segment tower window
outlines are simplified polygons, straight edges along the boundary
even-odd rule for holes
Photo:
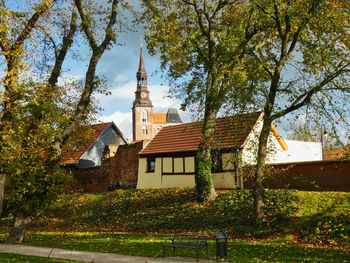
[[[142,133],[143,135],[147,135],[147,127],[146,126],[142,126],[141,130],[142,128]]]
[[[147,122],[147,112],[144,110],[142,110],[141,113],[141,122]]]

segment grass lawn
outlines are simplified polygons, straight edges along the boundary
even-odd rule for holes
[[[4,253],[0,253],[0,262],[8,263],[9,262],[15,262],[13,263],[22,262],[20,263],[28,262],[47,263],[53,263],[51,262],[60,263],[67,263],[71,262],[78,263],[78,261],[72,261],[60,259],[50,259],[42,257],[27,256],[12,254]]]
[[[211,258],[215,259],[215,234],[221,230],[226,231],[231,239],[228,248],[230,262],[350,262],[350,192],[308,192],[288,190],[265,190],[266,218],[257,224],[254,220],[252,192],[248,190],[232,191],[218,191],[219,196],[215,201],[202,204],[197,203],[194,189],[177,189],[153,189],[143,190],[129,189],[97,194],[80,194],[64,195],[34,218],[31,230],[25,236],[24,245],[46,246],[87,251],[104,252],[153,257],[161,256],[162,244],[166,237],[175,233],[193,233],[211,236],[210,248]],[[0,220],[0,242],[6,238],[12,219],[10,215]],[[197,251],[188,249],[179,249],[176,255],[194,257]],[[167,255],[171,255],[171,250],[167,249]],[[205,258],[204,250],[200,257]]]
[[[61,248],[88,251],[105,252],[130,255],[134,255],[152,257],[158,257],[162,255],[162,243],[166,237],[162,236],[134,235],[103,233],[70,232],[64,234],[57,232],[30,232],[27,233],[24,243],[28,245],[56,247]],[[350,254],[350,250],[335,249],[329,248],[316,248],[292,245],[280,240],[275,239],[274,241],[260,241],[230,240],[228,246],[229,262],[349,262]],[[176,251],[176,256],[195,257],[195,250],[189,249],[180,249]],[[210,255],[211,259],[215,259],[215,241],[211,239],[210,244]],[[6,234],[3,228],[0,235],[1,240],[5,239]],[[201,258],[206,259],[205,251],[201,251]],[[171,251],[168,247],[167,256],[171,256]]]

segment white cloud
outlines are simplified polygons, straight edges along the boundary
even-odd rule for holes
[[[194,122],[194,121],[198,121],[199,120],[195,118],[199,115],[192,113],[194,112],[183,111],[179,111],[179,114],[181,119],[183,123]]]
[[[113,83],[109,89],[111,95],[107,96],[100,94],[96,94],[96,97],[104,109],[109,113],[115,111],[113,110],[126,111],[128,106],[131,111],[132,103],[135,98],[135,93],[137,85],[136,80],[131,80],[122,75],[118,75],[114,78]],[[157,84],[155,85],[149,85],[148,89],[150,92],[150,98],[154,107],[158,107],[167,108],[171,107],[178,108],[180,107],[180,102],[176,100],[166,97],[168,93],[169,87]],[[119,108],[122,106],[124,109]],[[118,109],[115,107],[119,107]]]
[[[114,83],[123,83],[131,81],[125,76],[123,75],[118,74],[120,75],[117,75],[114,79]]]
[[[102,94],[96,94],[96,98],[105,109],[115,107],[116,105],[125,104],[125,102],[129,102],[130,104],[130,110],[132,106],[132,101],[134,98],[134,93],[136,89],[136,80],[130,80],[127,78],[121,75],[117,75],[114,80],[112,85],[111,86],[108,90],[112,94],[107,96]],[[124,103],[119,103],[122,101]]]
[[[116,111],[111,115],[107,116],[103,116],[101,117],[101,121],[105,122],[109,122],[113,121],[121,131],[123,134],[125,138],[132,138],[132,116],[131,112],[127,112],[123,113],[123,112]]]
[[[117,111],[112,114],[107,116],[100,116],[99,121],[105,122],[109,122],[113,121],[121,131],[123,134],[125,138],[131,138],[132,140],[132,112],[123,112]],[[193,121],[191,119],[191,114],[188,112],[179,111],[180,116],[182,120],[184,123]],[[167,107],[166,109],[158,108],[154,108],[154,112],[167,112]]]
[[[180,103],[179,101],[172,98],[167,97],[169,88],[170,87],[165,85],[161,85],[157,84],[159,85],[150,85],[148,88],[150,92],[150,98],[154,107],[168,108],[170,107],[179,109],[178,108],[180,107]]]
[[[101,102],[102,105],[109,105],[113,102],[120,100],[129,100],[133,101],[135,97],[135,93],[137,84],[136,80],[130,80],[123,76],[117,75],[112,86],[109,90],[112,94],[108,96],[101,95],[97,95],[97,97]],[[150,92],[150,98],[154,107],[177,107],[181,104],[179,102],[172,99],[166,97],[169,87],[161,85],[149,85],[148,89]],[[130,103],[130,110],[132,106],[132,103]]]

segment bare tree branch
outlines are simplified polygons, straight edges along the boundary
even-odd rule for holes
[[[94,50],[98,48],[98,45],[97,45],[92,33],[90,29],[90,23],[89,19],[85,13],[82,7],[81,0],[74,0],[80,15],[80,17],[82,21],[82,27],[85,34],[88,40],[90,47]]]
[[[24,28],[17,38],[14,44],[11,48],[11,52],[16,52],[23,44],[24,40],[28,38],[40,17],[49,9],[56,0],[47,0],[40,4],[35,7],[35,10],[37,10],[33,15],[27,22],[24,27]]]
[[[52,86],[56,84],[61,71],[62,65],[66,55],[73,42],[73,38],[75,33],[77,30],[77,23],[76,25],[77,17],[77,11],[75,6],[74,5],[71,17],[70,28],[68,34],[63,37],[62,44],[60,50],[56,50],[58,52],[56,56],[55,64],[52,71],[48,81],[49,86]]]
[[[272,115],[272,119],[277,119],[283,116],[304,106],[310,102],[313,95],[321,91],[324,86],[330,83],[336,78],[341,75],[349,71],[348,67],[349,67],[350,63],[347,63],[331,74],[330,74],[326,77],[319,83],[309,90],[298,96],[290,106],[281,111],[277,113]]]

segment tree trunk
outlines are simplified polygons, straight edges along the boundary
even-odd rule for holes
[[[5,185],[6,179],[6,175],[4,174],[0,174],[0,216],[1,216],[3,208],[4,195]]]
[[[210,200],[214,200],[217,196],[216,192],[215,192],[213,179],[211,173],[212,162],[211,159],[211,147],[205,147],[208,145],[202,145],[199,149],[196,156],[195,168],[195,179],[196,185],[197,201],[202,202]]]
[[[21,211],[17,211],[15,215],[14,220],[14,224],[6,241],[6,243],[13,244],[20,244],[22,241],[28,227],[32,220],[30,216],[28,216],[25,212]]]
[[[216,113],[215,111],[208,114],[204,119],[203,123],[202,138],[198,150],[196,157],[195,166],[195,176],[197,199],[200,202],[202,202],[210,200],[214,200],[217,196],[214,186],[213,178],[211,174],[212,162],[211,149],[212,151],[212,143],[216,121]]]
[[[264,171],[264,167],[266,160],[266,156],[268,137],[270,133],[271,125],[272,122],[270,118],[265,115],[263,122],[263,127],[261,133],[259,137],[259,144],[257,156],[257,162],[255,174],[254,198],[254,208],[255,220],[257,221],[261,219],[265,216],[264,191],[263,180]]]

